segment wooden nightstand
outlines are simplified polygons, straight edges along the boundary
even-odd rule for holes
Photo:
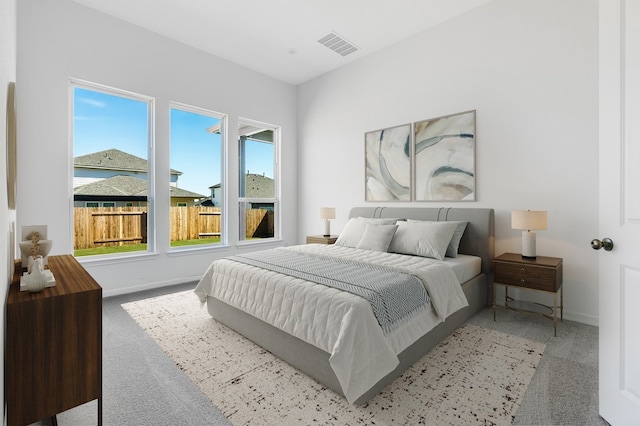
[[[493,309],[495,322],[496,316],[496,285],[505,285],[505,308],[509,309],[537,314],[553,320],[554,336],[556,336],[557,314],[559,308],[561,321],[563,316],[563,292],[562,288],[563,272],[563,262],[561,258],[538,256],[534,259],[524,258],[519,254],[511,253],[504,253],[494,259]],[[509,297],[508,292],[509,287],[515,287],[544,292],[553,294],[553,307],[536,303],[533,305],[546,311],[542,311],[519,308],[515,306],[516,301]],[[558,291],[560,295],[560,303],[558,307],[557,300]]]
[[[307,236],[306,239],[306,244],[334,244],[336,241],[338,237],[337,235],[326,236],[318,235],[315,235],[311,236]]]

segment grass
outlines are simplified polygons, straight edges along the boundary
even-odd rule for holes
[[[74,256],[78,257],[82,256],[86,256],[110,254],[125,253],[139,251],[147,251],[147,244],[127,244],[129,245],[116,246],[100,247],[74,250]],[[209,244],[215,244],[220,242],[220,237],[214,237],[210,238],[207,238],[188,240],[175,241],[171,243],[171,247],[178,247],[198,245]]]

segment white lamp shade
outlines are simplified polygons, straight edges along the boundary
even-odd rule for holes
[[[320,218],[323,219],[335,219],[336,215],[335,214],[335,208],[329,207],[323,207],[321,208],[320,209]]]
[[[547,211],[519,210],[514,210],[512,213],[512,228],[522,230],[547,230]]]

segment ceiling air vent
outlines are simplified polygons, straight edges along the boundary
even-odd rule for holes
[[[344,57],[348,55],[357,51],[358,49],[357,47],[342,37],[334,32],[331,32],[317,41],[325,46]]]

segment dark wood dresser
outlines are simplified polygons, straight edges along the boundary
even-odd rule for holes
[[[6,316],[5,395],[7,406],[7,422],[9,426],[30,424],[39,420],[52,417],[61,412],[93,400],[98,399],[97,424],[102,425],[102,288],[71,254],[48,257],[48,266],[55,278],[57,284],[35,294],[20,290],[21,261],[16,261],[16,269],[7,299]]]

